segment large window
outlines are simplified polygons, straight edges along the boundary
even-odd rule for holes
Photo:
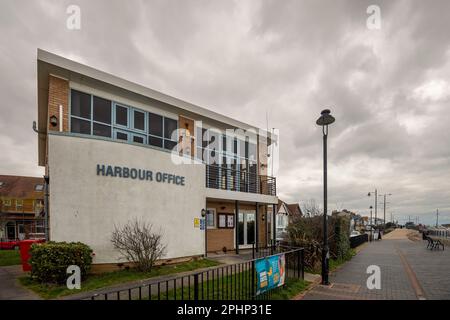
[[[71,90],[71,132],[106,137],[111,137],[111,101],[74,90]]]
[[[178,140],[177,134],[178,120],[137,109],[133,107],[118,103],[99,97],[88,94],[75,90],[71,90],[71,114],[70,118],[71,132],[111,138],[132,143],[147,144],[154,146],[171,150],[177,146]]]
[[[75,133],[87,134],[91,134],[91,96],[85,93],[80,92],[72,89],[71,94],[71,131]]]

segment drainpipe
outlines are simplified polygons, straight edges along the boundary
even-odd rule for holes
[[[235,244],[236,242],[235,248],[236,254],[239,254],[239,237],[238,232],[239,220],[239,202],[237,199],[235,202]]]
[[[49,223],[48,225],[49,219],[49,177],[48,175],[44,175],[44,213],[45,211],[44,221],[45,237],[46,241],[49,241]],[[47,132],[43,131],[39,131],[37,128],[36,121],[33,121],[33,123],[32,127],[33,131],[39,134],[47,134]],[[61,115],[62,111],[62,106],[60,106],[59,110]],[[60,126],[60,129],[62,129],[62,126]],[[60,115],[60,119],[63,119],[62,118]]]
[[[45,183],[44,184],[44,222],[45,236],[45,240],[48,242],[50,240],[49,233],[49,176],[45,174],[44,179]]]
[[[273,232],[273,242],[275,245],[276,241],[276,220],[277,206],[278,208],[277,204],[273,204],[273,210],[272,215],[273,213],[273,220],[272,218],[273,222],[272,224]]]

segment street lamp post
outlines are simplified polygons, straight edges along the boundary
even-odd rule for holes
[[[328,125],[332,124],[336,120],[330,113],[330,109],[326,109],[321,112],[321,116],[319,118],[316,122],[316,124],[322,127],[323,139],[323,180],[324,188],[323,192],[324,200],[323,227],[324,231],[323,236],[322,265],[322,285],[329,285],[328,274],[329,250],[328,244],[327,219],[327,147]]]
[[[380,197],[383,197],[383,209],[384,219],[383,223],[384,221],[384,227],[386,224],[386,198],[387,196],[391,196],[393,194],[383,194],[385,195],[380,195]]]
[[[370,241],[372,241],[372,235],[373,229],[372,231],[373,226],[372,217],[372,211],[373,207],[371,205],[370,208]]]
[[[204,224],[204,237],[205,251],[204,256],[206,259],[207,255],[207,224],[206,217],[207,211],[204,209],[201,210],[201,214]]]
[[[369,192],[368,194],[369,198],[373,193],[375,196],[375,225],[377,225],[377,203],[378,195],[377,190],[376,188],[374,192]]]

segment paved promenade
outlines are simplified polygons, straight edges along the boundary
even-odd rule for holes
[[[40,297],[29,290],[23,287],[17,282],[17,278],[24,275],[21,265],[16,265],[14,266],[4,266],[0,267],[0,300],[31,300],[40,299]]]
[[[315,287],[305,295],[304,299],[309,300],[387,300],[450,299],[450,250],[431,251],[426,248],[426,243],[416,236],[414,241],[408,240],[408,233],[413,231],[402,229],[398,229],[385,236],[382,240],[365,244],[361,251],[350,261],[330,275],[331,286],[327,287],[319,285]],[[381,273],[381,289],[368,289],[366,283],[369,276],[366,272],[368,265],[376,265],[380,267]]]

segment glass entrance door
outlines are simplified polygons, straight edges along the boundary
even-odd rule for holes
[[[254,243],[255,237],[255,212],[240,212],[239,214],[238,231],[238,235],[239,247],[243,248],[250,247]]]

